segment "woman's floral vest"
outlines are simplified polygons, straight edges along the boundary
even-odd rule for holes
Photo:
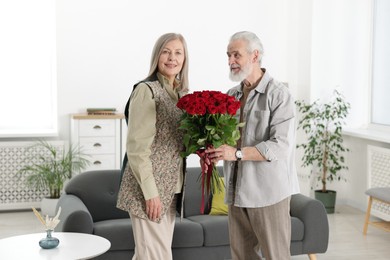
[[[184,159],[180,157],[180,152],[183,151],[183,144],[182,143],[183,133],[178,129],[180,117],[183,111],[176,107],[176,103],[172,100],[166,91],[157,80],[153,82],[145,82],[150,88],[153,94],[156,104],[156,133],[151,148],[152,152],[150,158],[152,165],[155,181],[162,204],[162,216],[166,213],[169,208],[173,198],[178,180],[178,175],[183,173],[183,169],[179,169],[183,164],[179,161]],[[118,196],[118,200],[117,207],[123,210],[128,211],[135,216],[146,219],[148,218],[145,212],[145,200],[141,189],[128,164],[127,165],[122,180],[121,187]]]

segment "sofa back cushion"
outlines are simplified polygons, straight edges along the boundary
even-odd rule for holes
[[[201,173],[201,167],[187,167],[186,176],[185,196],[184,199],[184,217],[194,216],[201,215],[200,211],[201,207],[201,184],[200,180],[198,181],[199,177]],[[205,196],[205,209],[204,214],[209,214],[210,210],[210,202],[209,204],[211,198]],[[223,167],[219,166],[217,168],[219,172],[220,176],[223,176]]]
[[[128,213],[117,208],[116,207],[117,196],[119,190],[120,170],[101,170],[97,171],[88,171],[77,175],[71,179],[64,189],[67,194],[72,194],[80,198],[84,203],[90,212],[94,222],[112,219],[129,218]]]

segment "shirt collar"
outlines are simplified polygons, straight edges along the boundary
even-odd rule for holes
[[[174,88],[171,86],[169,81],[165,76],[158,72],[157,75],[159,81],[163,89],[165,89],[165,90],[173,100],[177,101],[180,95],[180,92],[179,92],[177,87]],[[176,79],[175,79],[174,83],[175,85],[179,83],[180,81]]]
[[[157,77],[160,82],[162,86],[167,87],[169,86],[171,88],[173,87],[171,86],[169,81],[164,75],[159,72],[157,72]],[[180,85],[180,80],[176,79],[175,78],[174,83],[175,88],[173,88],[177,93],[177,87],[175,87]]]
[[[265,91],[269,82],[273,79],[272,78],[268,72],[267,73],[266,69],[262,68],[263,72],[263,75],[259,83],[255,89],[257,92],[261,93],[265,93]]]
[[[271,82],[272,78],[268,72],[264,67],[263,69],[262,67],[263,75],[260,81],[254,89],[256,91],[260,93],[264,93],[269,82],[270,80]],[[243,92],[242,88],[244,83],[243,84],[243,80],[236,88],[236,89],[240,97],[243,93]]]

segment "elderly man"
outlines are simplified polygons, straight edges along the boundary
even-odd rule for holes
[[[299,192],[299,188],[294,161],[295,139],[295,112],[294,101],[287,87],[283,84],[273,79],[266,69],[261,67],[261,62],[263,55],[263,46],[258,37],[252,32],[238,32],[231,37],[227,50],[231,80],[241,82],[238,86],[232,88],[227,92],[241,101],[241,108],[236,115],[245,125],[241,130],[241,138],[235,147],[224,145],[217,148],[206,150],[212,163],[216,163],[220,160],[224,160],[224,169],[226,188],[225,203],[229,204],[229,230],[232,256],[234,260],[252,259],[261,259],[261,254],[268,260],[286,260],[290,258],[291,223],[290,214],[290,199],[292,194]]]

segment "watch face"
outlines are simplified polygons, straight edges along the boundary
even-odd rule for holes
[[[242,159],[242,151],[241,150],[237,150],[236,152],[236,156],[238,159]]]

